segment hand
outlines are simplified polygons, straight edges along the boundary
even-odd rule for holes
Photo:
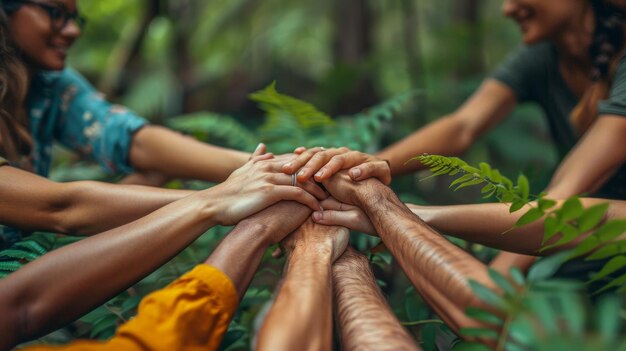
[[[349,173],[352,180],[362,180],[370,178],[377,178],[385,184],[391,183],[391,172],[388,162],[378,158],[378,157],[357,151],[353,151],[345,147],[326,149],[319,147],[307,150],[301,146],[294,151],[298,156],[293,160],[285,164],[282,170],[288,174],[292,174],[296,172],[300,169],[297,176],[299,181],[303,182],[309,179],[313,176],[316,181],[321,182],[328,179],[338,171],[350,168]]]
[[[369,179],[361,181],[353,181],[349,176],[347,171],[340,171],[329,179],[323,182],[323,184],[327,191],[338,201],[342,203],[356,206],[360,206],[358,199],[360,193],[365,192],[374,194],[380,190],[389,189],[389,188],[376,179]]]
[[[312,210],[308,207],[293,201],[281,201],[241,221],[238,225],[264,226],[262,233],[266,234],[270,244],[274,244],[279,242],[303,224],[309,217]]]
[[[280,172],[282,161],[274,159],[272,154],[265,154],[260,156],[255,156],[243,166],[232,173],[226,181],[202,192],[207,196],[216,215],[218,223],[224,225],[232,225],[253,214],[258,212],[279,201],[284,200],[296,201],[314,210],[321,210],[320,206],[316,198],[323,199],[327,197],[326,193],[318,186],[312,182],[307,182],[299,186],[293,186],[291,177]]]
[[[326,251],[331,254],[331,262],[333,262],[343,254],[349,242],[349,231],[347,228],[335,226],[327,226],[316,224],[310,219],[291,235],[286,237],[281,244],[285,250],[290,254],[296,249],[302,249],[306,252],[318,250]]]
[[[340,226],[346,227],[353,230],[372,235],[377,235],[375,228],[367,216],[359,207],[342,203],[333,198],[329,198],[321,202],[324,211],[315,211],[312,215],[313,220],[318,224]]]

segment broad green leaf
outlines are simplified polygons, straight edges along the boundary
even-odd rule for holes
[[[570,259],[573,258],[586,254],[598,247],[600,243],[597,237],[592,235],[586,238],[577,245],[571,253]]]
[[[542,247],[541,251],[545,251],[557,247],[562,246],[572,241],[577,238],[580,234],[579,230],[575,227],[568,224],[563,227],[562,231],[562,235],[557,242],[553,243],[553,244]]]
[[[541,210],[545,211],[553,207],[557,204],[557,202],[553,200],[544,198],[541,198],[537,200],[537,205]]]
[[[608,284],[594,293],[596,295],[597,295],[605,291],[615,287],[620,287],[620,291],[626,284],[626,274],[624,274],[619,277],[613,280]]]
[[[613,256],[626,253],[626,240],[622,240],[617,242],[613,242],[605,245],[595,252],[585,259],[587,260],[595,260],[604,259]]]
[[[596,281],[609,275],[625,267],[626,267],[626,255],[621,255],[623,256],[618,256],[613,258],[607,262],[601,270],[601,271],[594,275],[592,277],[591,281]]]
[[[557,211],[561,217],[563,221],[569,221],[573,219],[577,218],[582,215],[584,209],[580,200],[578,197],[574,196],[566,200],[562,207]]]
[[[471,306],[467,308],[465,312],[467,316],[471,317],[476,320],[490,324],[498,325],[502,325],[503,321],[502,318],[496,315],[489,311],[476,307]]]
[[[506,293],[512,295],[516,294],[518,292],[517,291],[505,277],[497,271],[489,267],[488,272],[488,273],[493,282]]]
[[[520,174],[517,181],[517,187],[520,193],[523,200],[523,201],[527,201],[527,200],[529,196],[529,183],[527,177],[522,174]]]
[[[579,228],[581,232],[585,232],[597,226],[604,217],[608,209],[609,203],[603,203],[588,208],[584,210],[583,214],[579,217]]]
[[[567,259],[569,252],[561,252],[541,259],[534,264],[530,269],[527,277],[528,281],[534,282],[542,280],[552,276],[560,267]]]
[[[612,220],[605,223],[592,235],[598,238],[602,242],[606,242],[612,240],[616,238],[626,231],[626,220]]]
[[[537,208],[533,208],[529,210],[516,222],[515,227],[521,227],[536,221],[543,217],[544,213],[539,209]]]
[[[565,224],[564,222],[560,221],[553,215],[550,215],[545,218],[544,223],[544,235],[543,242],[547,242],[549,240],[562,230]]]
[[[550,300],[549,302],[550,294],[534,294],[528,298],[528,306],[531,310],[529,312],[538,317],[541,322],[541,328],[546,330],[549,333],[555,333],[557,330],[557,326],[554,321],[558,320],[558,313],[554,309],[551,302]]]
[[[523,274],[519,268],[517,267],[512,267],[510,270],[510,274],[513,279],[517,284],[521,286],[525,284],[525,280],[526,280]]]
[[[510,213],[513,213],[521,209],[526,203],[525,201],[521,200],[516,200],[512,202],[510,207],[509,210]]]
[[[470,280],[469,283],[470,287],[478,299],[491,306],[502,309],[505,304],[503,298],[487,287],[478,282],[474,280]]]
[[[601,299],[597,306],[596,320],[596,324],[603,340],[614,340],[619,335],[620,323],[620,313],[622,305],[618,296],[608,296]]]

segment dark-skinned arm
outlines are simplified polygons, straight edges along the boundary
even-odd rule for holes
[[[342,344],[342,349],[347,351],[366,350],[419,350],[414,341],[394,315],[377,285],[368,261],[366,257],[349,247],[346,251],[335,263],[332,268],[333,282],[333,287],[336,304],[335,312]]]
[[[348,230],[344,228],[318,225],[309,220],[302,225],[295,233],[288,237],[283,245],[288,253],[288,258],[282,283],[278,290],[278,294],[268,314],[258,335],[257,350],[329,350],[332,346],[332,298],[331,265],[346,248],[349,235]]]

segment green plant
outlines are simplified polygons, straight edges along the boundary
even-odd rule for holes
[[[434,176],[444,175],[459,176],[449,185],[457,190],[465,187],[482,185],[481,192],[485,198],[494,197],[500,202],[509,203],[511,214],[527,206],[531,208],[515,223],[515,227],[520,227],[544,218],[544,237],[541,251],[557,248],[571,243],[585,233],[593,231],[567,255],[567,259],[572,259],[597,251],[585,257],[585,261],[608,260],[600,271],[593,276],[590,282],[600,280],[626,267],[626,239],[614,241],[626,231],[626,219],[616,219],[604,221],[608,207],[607,202],[584,209],[579,197],[573,196],[564,201],[562,205],[557,206],[557,201],[545,197],[545,193],[531,195],[528,179],[520,173],[516,184],[486,163],[480,163],[479,168],[472,167],[459,158],[434,155],[423,155],[415,158],[429,167]],[[609,281],[599,292],[612,288],[617,288],[619,292],[626,292],[626,273]]]
[[[528,179],[521,174],[515,183],[487,164],[482,162],[479,167],[472,167],[459,158],[430,155],[424,155],[414,158],[429,167],[434,176],[446,175],[459,176],[449,185],[456,190],[471,186],[482,186],[481,192],[485,198],[495,197],[498,201],[509,204],[510,212],[515,212],[526,206],[530,207],[514,226],[520,227],[544,218],[544,237],[542,251],[559,247],[571,243],[584,233],[593,232],[573,248],[548,256],[532,266],[526,278],[517,268],[510,271],[510,280],[491,268],[489,274],[499,293],[475,281],[470,281],[470,286],[477,297],[493,309],[468,308],[465,314],[491,327],[462,329],[461,333],[467,337],[477,337],[495,340],[497,350],[609,350],[626,347],[626,341],[619,335],[620,325],[624,317],[620,315],[622,295],[626,290],[626,274],[611,278],[596,294],[614,288],[615,292],[602,300],[598,306],[601,313],[595,316],[583,307],[589,298],[581,282],[551,278],[564,262],[594,252],[586,257],[586,261],[607,260],[600,271],[592,276],[588,283],[595,282],[623,269],[626,265],[624,240],[616,240],[626,229],[626,220],[612,220],[604,221],[608,207],[606,203],[584,208],[579,198],[575,196],[565,200],[559,207],[557,201],[545,198],[545,194],[531,195]],[[462,343],[454,350],[486,350],[485,345],[474,343]],[[594,317],[598,320],[596,330],[585,329],[585,320]]]

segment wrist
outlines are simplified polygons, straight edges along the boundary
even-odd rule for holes
[[[322,242],[308,242],[297,243],[290,253],[289,258],[290,261],[301,261],[325,263],[331,263],[333,248],[332,240],[326,240]]]
[[[353,200],[356,205],[362,209],[364,209],[378,202],[387,198],[393,191],[382,183],[374,179],[369,179],[358,182],[361,183],[358,185],[354,194]]]

